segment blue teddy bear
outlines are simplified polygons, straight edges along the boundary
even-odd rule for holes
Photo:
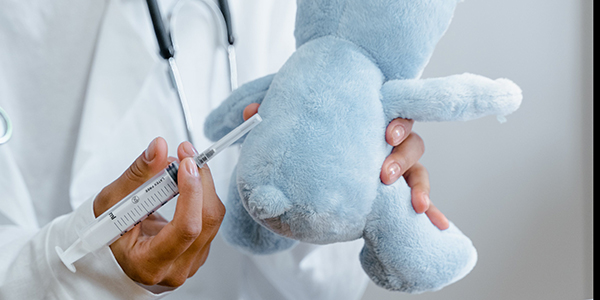
[[[491,114],[503,117],[519,108],[522,97],[520,88],[507,79],[492,80],[478,75],[464,74],[441,78],[419,79],[437,43],[449,26],[458,0],[298,0],[295,35],[298,48],[278,73],[258,79],[239,88],[207,118],[204,132],[211,140],[217,140],[243,122],[242,111],[250,103],[260,103],[259,112],[264,121],[245,137],[237,167],[233,175],[222,233],[229,242],[249,253],[268,254],[290,248],[300,241],[321,244],[349,241],[361,238],[366,242],[359,258],[364,270],[376,284],[388,289],[414,293],[437,290],[464,277],[475,265],[478,256],[470,240],[453,224],[446,230],[438,230],[424,214],[416,214],[411,203],[410,189],[402,178],[392,185],[385,185],[380,180],[381,165],[392,149],[385,141],[385,130],[390,121],[399,117],[421,121],[443,121],[468,120]]]

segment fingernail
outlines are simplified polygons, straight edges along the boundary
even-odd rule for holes
[[[190,158],[185,158],[187,159],[184,159],[185,164],[185,168],[188,173],[194,177],[199,177],[199,173],[198,168],[194,161]]]
[[[190,156],[194,156],[198,154],[197,150],[195,149],[191,143],[184,143],[183,145],[183,149],[186,154]]]
[[[144,158],[146,162],[150,162],[155,158],[156,154],[156,137],[148,146],[144,153]]]
[[[399,177],[400,171],[400,167],[397,163],[393,163],[388,166],[388,174],[390,178],[394,180]]]
[[[428,208],[431,204],[431,201],[428,194],[424,193],[424,198],[426,202]]]
[[[405,132],[404,128],[400,125],[398,125],[394,127],[392,131],[392,139],[395,145],[399,144],[401,140],[402,137],[404,136]]]

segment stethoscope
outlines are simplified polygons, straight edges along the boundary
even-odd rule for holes
[[[171,84],[175,91],[178,98],[186,129],[187,138],[193,145],[192,124],[188,104],[185,95],[179,72],[174,57],[175,53],[175,49],[172,37],[168,32],[164,25],[160,11],[156,0],[147,0],[148,7],[159,48],[160,56],[168,62]],[[237,88],[237,69],[234,42],[235,42],[231,22],[230,12],[227,0],[219,0],[217,5],[210,0],[199,1],[208,7],[219,24],[221,36],[225,37],[223,42],[228,54],[229,71],[230,87],[232,91]],[[6,112],[0,106],[0,118],[5,127],[4,131],[0,137],[0,145],[7,143],[12,135],[12,123]],[[174,20],[174,16],[181,8],[182,2],[178,0],[173,9],[169,18],[171,24]]]
[[[12,124],[10,118],[9,118],[7,113],[0,106],[0,117],[1,121],[4,125],[4,131],[0,137],[0,145],[5,144],[11,138],[12,134]]]
[[[187,100],[185,95],[178,68],[174,58],[175,52],[174,41],[173,37],[166,28],[156,0],[146,0],[153,26],[159,48],[159,53],[161,57],[167,61],[169,68],[169,77],[173,88],[179,101],[179,104],[185,125],[187,137],[188,141],[194,145],[192,130],[193,128]],[[237,70],[235,49],[234,44],[235,40],[233,34],[230,12],[227,0],[219,0],[217,5],[211,0],[204,0],[199,1],[208,7],[219,24],[220,34],[224,37],[223,43],[228,55],[230,87],[232,91],[237,88]],[[181,8],[183,2],[178,0],[173,8],[169,17],[171,28],[173,28],[174,17]]]

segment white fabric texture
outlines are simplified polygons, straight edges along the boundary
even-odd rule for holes
[[[177,145],[185,139],[182,117],[166,76],[166,64],[159,56],[145,1],[135,0],[76,1],[72,0],[35,1],[0,0],[0,105],[9,113],[14,124],[13,139],[0,147],[0,299],[151,299],[163,297],[170,299],[359,299],[368,282],[357,259],[363,241],[322,246],[301,244],[293,250],[267,256],[251,257],[242,254],[223,242],[217,235],[207,262],[186,284],[174,291],[156,295],[133,282],[121,271],[108,246],[76,262],[77,272],[72,274],[58,259],[53,247],[67,248],[76,238],[76,232],[93,220],[92,202],[95,194],[120,175],[157,135],[167,139],[170,154],[174,156]],[[180,0],[185,2],[172,29],[177,41],[177,58],[193,117],[196,146],[200,151],[211,144],[202,135],[203,118],[229,94],[226,52],[220,45],[216,23],[198,0]],[[291,0],[230,0],[236,34],[240,84],[276,71],[294,50],[293,32],[295,3]],[[227,184],[237,157],[236,148],[231,148],[209,163],[220,199],[226,199]],[[162,1],[160,6],[166,16],[173,7],[175,1]],[[168,217],[173,211],[176,200],[159,211]]]

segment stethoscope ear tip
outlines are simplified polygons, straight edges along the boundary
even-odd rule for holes
[[[11,138],[12,134],[12,124],[8,115],[0,106],[0,119],[2,119],[0,122],[0,145],[1,145],[7,142]]]

